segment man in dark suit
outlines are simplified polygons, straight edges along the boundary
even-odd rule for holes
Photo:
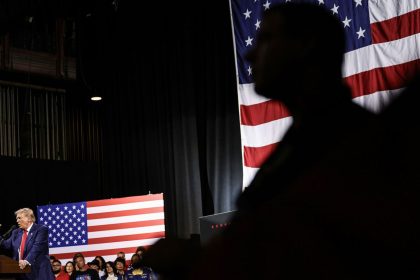
[[[35,280],[52,280],[56,278],[54,277],[49,259],[48,238],[48,228],[43,225],[39,225],[35,223],[35,217],[33,211],[28,208],[22,208],[15,212],[17,224],[18,224],[19,228],[12,231],[10,237],[2,241],[0,246],[12,252],[12,258],[19,262],[19,268],[24,269],[28,264],[31,268],[31,272],[20,276],[20,279]]]

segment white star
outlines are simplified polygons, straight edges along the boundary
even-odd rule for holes
[[[250,13],[251,15],[252,11],[250,11],[247,9],[245,13],[242,13],[245,15],[245,19],[250,18]]]
[[[358,39],[362,38],[360,37],[365,37],[364,34],[364,32],[367,30],[364,30],[360,27],[359,31],[355,33],[359,34],[358,35]]]
[[[247,70],[248,72],[249,77],[252,73],[252,68],[249,66]]]
[[[362,0],[354,0],[355,4],[356,2],[356,8],[358,5],[362,6]]]
[[[263,5],[265,9],[266,10],[270,8],[270,4],[272,4],[267,0],[265,4],[263,4]]]
[[[334,7],[331,9],[333,13],[334,14],[338,14],[338,10],[339,6],[335,6],[337,5],[334,3]]]
[[[83,203],[80,207],[82,210],[84,207]]]
[[[40,210],[41,214],[43,211],[42,207]]]
[[[344,29],[346,27],[350,27],[349,23],[353,20],[352,19],[348,19],[347,16],[346,16],[344,21],[342,21],[344,25]]]
[[[253,25],[255,25],[257,31],[260,27],[261,21],[257,19],[257,22]]]
[[[59,211],[59,207],[56,207],[56,211]]]
[[[324,1],[325,0],[318,0],[319,4],[319,5],[324,4],[325,4]]]
[[[253,38],[250,38],[249,35],[247,40],[245,40],[246,44],[246,46],[252,45],[252,42]]]
[[[48,212],[51,212],[52,209],[50,208],[48,208]]]

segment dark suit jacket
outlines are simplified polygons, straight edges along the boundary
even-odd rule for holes
[[[39,225],[34,223],[28,234],[23,257],[31,264],[31,273],[22,275],[21,279],[40,280],[55,280],[49,259],[48,236],[48,228],[43,225]],[[12,258],[18,261],[19,259],[19,254],[18,250],[21,243],[23,233],[23,229],[16,229],[11,233],[10,237],[2,242],[2,247],[12,251]]]

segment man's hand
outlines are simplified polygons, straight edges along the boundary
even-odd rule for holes
[[[19,260],[19,265],[20,269],[24,269],[28,264],[29,266],[29,262],[25,260]]]

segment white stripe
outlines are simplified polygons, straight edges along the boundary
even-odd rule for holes
[[[343,76],[346,77],[362,72],[382,67],[386,67],[400,64],[412,61],[420,58],[420,34],[417,34],[394,41],[379,44],[375,44],[346,53],[345,55],[343,71]]]
[[[238,85],[239,103],[241,105],[252,105],[264,102],[269,100],[271,99],[269,99],[257,94],[254,89],[254,84],[252,83],[248,83],[250,84],[240,84]]]
[[[390,90],[377,92],[367,95],[358,97],[353,99],[354,102],[359,105],[375,113],[380,113],[386,106],[390,104],[395,97],[398,96],[402,89],[397,89],[395,90]]]
[[[244,166],[243,167],[243,189],[245,189],[252,181],[252,180],[257,172],[258,172],[259,168],[255,168]]]
[[[119,211],[130,210],[148,208],[156,207],[160,207],[164,206],[164,204],[163,200],[152,200],[154,201],[139,202],[129,203],[114,205],[103,206],[89,207],[87,209],[87,213],[90,214],[109,212]]]
[[[144,246],[153,244],[161,238],[153,238],[149,239],[146,239],[126,241],[109,243],[99,244],[86,245],[78,246],[67,247],[55,248],[50,248],[49,253],[53,255],[56,254],[74,252],[81,252],[92,251],[103,250],[116,249],[133,247]]]
[[[114,230],[109,230],[90,232],[88,233],[89,237],[89,239],[93,238],[108,237],[138,234],[149,233],[165,231],[165,226],[163,225],[156,225],[154,226],[147,226],[132,228],[126,228]]]
[[[292,123],[292,117],[288,117],[255,126],[241,125],[241,131],[242,143],[244,146],[255,147],[260,147],[272,144],[280,141],[283,137],[285,133]]]
[[[88,226],[94,226],[103,225],[116,224],[141,221],[152,220],[164,219],[164,212],[159,212],[161,213],[156,213],[144,214],[127,216],[115,217],[111,218],[93,219],[88,219]]]
[[[390,19],[397,16],[402,15],[420,8],[420,0],[369,0],[369,7],[370,21],[371,23],[378,22]]]

